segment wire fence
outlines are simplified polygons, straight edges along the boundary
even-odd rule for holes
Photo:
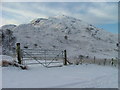
[[[71,61],[70,61],[68,56],[67,58],[67,52],[66,50],[62,51],[63,50],[58,50],[42,49],[37,48],[35,49],[20,49],[20,43],[17,43],[16,52],[17,50],[17,55],[18,63],[21,64],[26,64],[26,65],[30,64],[28,65],[33,64],[40,64],[45,67],[47,67],[52,64],[56,65],[56,63],[59,63],[58,67],[59,66],[61,66],[60,63],[64,64],[62,65],[72,64],[76,64],[76,65],[85,63],[88,64],[92,64],[105,65],[103,66],[107,65],[118,66],[119,61],[116,57],[116,59],[111,58],[113,59],[99,59],[94,56],[92,57],[94,58],[92,58],[88,56],[86,57],[82,55],[78,56],[80,57],[75,58]]]
[[[81,59],[77,59],[73,60],[73,63],[77,65],[80,64],[94,64],[108,66],[116,66],[114,67],[118,66],[118,59],[112,59],[114,58],[108,59],[104,58],[106,59],[101,58],[103,59],[93,58],[83,58]]]

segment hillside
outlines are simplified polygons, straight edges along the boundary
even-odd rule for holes
[[[116,45],[118,42],[118,35],[113,34],[104,30],[98,28],[79,19],[63,15],[59,16],[58,16],[46,18],[38,18],[34,20],[27,24],[22,24],[17,26],[15,25],[6,25],[1,27],[1,31],[4,32],[5,32],[6,29],[10,29],[12,33],[12,36],[10,37],[16,37],[13,39],[11,39],[11,45],[16,46],[12,44],[20,41],[22,48],[26,47],[31,48],[38,48],[55,49],[59,49],[63,50],[66,49],[68,54],[68,58],[78,58],[79,56],[80,55],[92,57],[96,56],[98,58],[114,58],[118,57],[118,50]],[[8,53],[11,50],[13,51],[13,49],[12,49],[8,50],[7,43],[4,43],[5,49]],[[7,38],[3,40],[5,41]],[[5,34],[6,36],[6,33]]]

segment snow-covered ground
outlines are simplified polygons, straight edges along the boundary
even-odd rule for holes
[[[0,89],[2,89],[2,67],[0,65]],[[0,63],[2,60],[2,55],[0,55]]]
[[[115,67],[107,66],[103,66],[91,64],[85,65],[87,64],[79,65],[72,65],[60,67],[49,68],[41,67],[43,66],[36,64],[38,65],[31,65],[28,70],[21,70],[20,68],[12,67],[3,67],[2,70],[2,87],[5,88],[118,88],[118,69]]]
[[[0,65],[0,89],[2,89],[2,67]]]
[[[11,56],[4,55],[0,55],[0,64],[1,66],[2,60],[3,60],[11,62],[14,60]],[[2,67],[0,66],[0,89],[2,89]]]

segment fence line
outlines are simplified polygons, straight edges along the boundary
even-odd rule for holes
[[[20,64],[24,63],[22,62],[25,61],[31,61],[33,60],[37,62],[36,64],[40,64],[46,67],[50,65],[51,63],[55,63],[56,61],[62,60],[63,65],[71,64],[75,63],[76,65],[84,63],[91,64],[105,65],[103,66],[108,65],[117,66],[118,64],[118,60],[116,59],[112,59],[114,58],[110,59],[105,59],[107,58],[103,59],[98,59],[94,56],[93,58],[86,58],[83,56],[80,57],[76,59],[75,58],[73,63],[72,63],[68,60],[67,56],[67,52],[66,50],[62,51],[63,50],[58,50],[42,49],[37,49],[39,48],[35,49],[21,49],[20,47],[20,43],[17,43],[16,46],[16,50],[18,62]],[[44,63],[40,61],[44,60],[46,61]],[[48,60],[48,64],[46,64],[47,62]],[[55,62],[53,62],[54,60]]]
[[[107,58],[103,59],[99,59],[94,57],[95,58],[90,58],[76,59],[72,62],[75,64],[76,64],[76,65],[85,63],[86,64],[92,64],[105,65],[103,66],[109,65],[114,66],[118,66],[118,59],[112,59],[114,58],[110,59],[105,59]]]

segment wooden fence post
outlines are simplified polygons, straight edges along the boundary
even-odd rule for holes
[[[94,55],[94,65],[95,63],[95,59],[96,59]]]
[[[113,67],[114,62],[113,61],[113,57],[111,60],[111,64]]]
[[[104,59],[104,65],[106,65],[106,60],[108,59]]]
[[[67,65],[67,52],[68,51],[64,50],[64,60],[63,64],[66,65]]]
[[[22,64],[21,59],[21,54],[20,43],[17,43],[16,46],[16,50],[18,62],[20,64]]]

